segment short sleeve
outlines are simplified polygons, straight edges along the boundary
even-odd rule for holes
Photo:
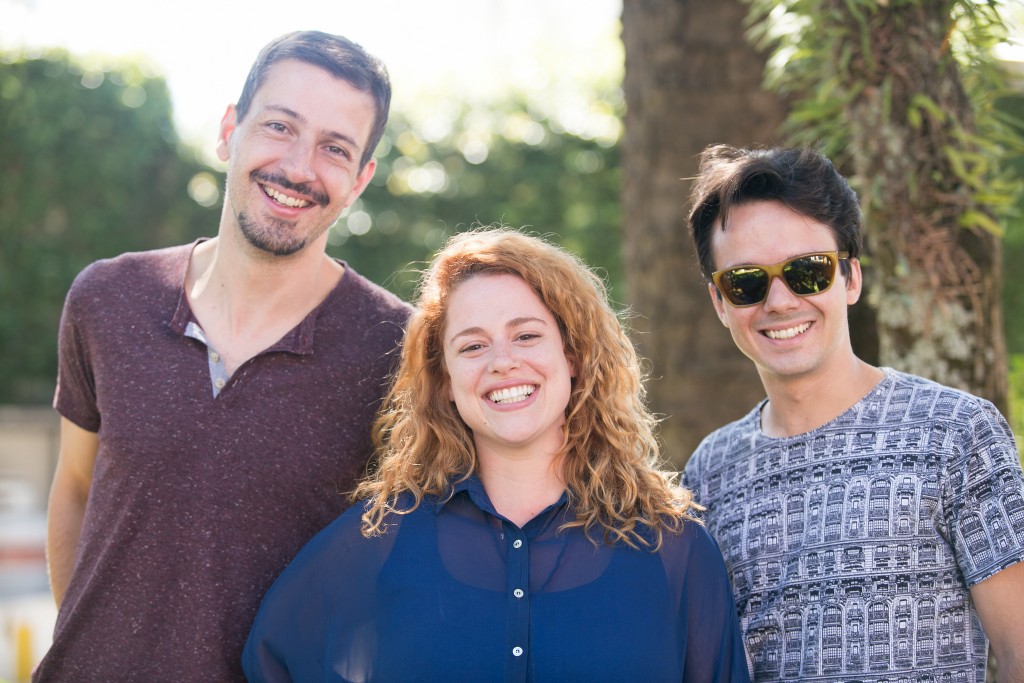
[[[61,415],[87,431],[96,432],[100,429],[100,416],[97,405],[95,380],[93,370],[93,359],[90,352],[90,336],[85,326],[92,321],[83,311],[88,296],[89,276],[95,266],[90,266],[77,277],[68,292],[62,312],[58,337],[58,377],[53,406]]]
[[[956,561],[969,588],[1003,569],[1024,559],[1024,479],[1013,435],[1005,419],[990,402],[970,397],[961,407],[962,414],[951,425],[949,435],[951,449],[942,490],[942,524],[956,555]]]

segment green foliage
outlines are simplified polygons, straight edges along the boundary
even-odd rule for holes
[[[164,80],[145,75],[136,65],[105,69],[86,68],[57,52],[36,59],[0,55],[0,220],[0,349],[0,403],[42,403],[51,400],[56,372],[56,334],[63,298],[74,276],[89,262],[125,251],[146,249],[190,240],[216,227],[216,207],[204,208],[188,197],[189,182],[205,168],[180,150],[172,123],[169,96]]]
[[[1010,82],[993,49],[1008,38],[1003,2],[996,0],[747,0],[751,7],[749,34],[773,55],[767,75],[770,85],[789,94],[792,114],[785,129],[791,143],[820,147],[848,176],[862,198],[867,238],[868,301],[877,311],[880,361],[978,393],[1005,407],[1004,359],[999,326],[998,238],[1013,232],[1022,201],[1022,177],[1013,162],[1024,152],[1024,130],[1006,110]],[[1010,348],[1019,344],[1023,330],[1010,330]],[[906,314],[908,301],[920,301],[917,310]],[[1006,260],[1006,271],[1012,282],[1014,262]],[[1011,313],[1005,319],[1019,328]]]
[[[63,299],[74,276],[91,261],[124,252],[180,244],[217,231],[219,203],[215,188],[221,180],[180,147],[173,128],[166,84],[129,65],[103,70],[85,68],[62,53],[41,58],[0,58],[0,217],[0,348],[0,404],[49,402],[56,373],[56,334]],[[449,235],[477,224],[502,223],[549,235],[605,273],[614,296],[621,298],[620,226],[617,148],[621,95],[616,84],[600,86],[591,107],[606,124],[600,136],[581,125],[570,132],[557,114],[535,111],[520,97],[489,109],[452,105],[424,124],[395,112],[378,153],[379,166],[372,185],[331,230],[329,252],[408,299],[416,272]]]
[[[564,131],[557,122],[531,111],[523,101],[513,100],[493,110],[459,108],[441,136],[399,114],[394,115],[378,153],[379,166],[373,181],[362,197],[332,228],[330,253],[350,261],[357,270],[406,298],[413,297],[412,285],[417,273],[447,237],[478,224],[499,223],[547,235],[604,273],[615,298],[622,300],[622,275],[619,254],[620,232],[618,152],[615,142],[590,139]]]
[[[1024,465],[1024,354],[1011,354],[1010,359],[1009,377],[1010,393],[1009,401],[1010,407],[1007,417],[1012,430],[1016,437],[1019,455]]]
[[[922,4],[922,0],[747,0],[752,9],[748,19],[750,36],[760,47],[773,50],[766,76],[767,85],[793,97],[785,130],[792,144],[818,146],[843,168],[857,151],[853,146],[855,121],[848,114],[865,101],[865,90],[877,87],[859,77],[891,70],[880,83],[880,122],[904,118],[909,127],[918,131],[928,122],[935,129],[947,128],[955,143],[943,146],[943,155],[956,178],[971,190],[973,202],[959,217],[960,225],[1002,234],[999,222],[1013,212],[1021,199],[1022,183],[1007,165],[1007,158],[1024,150],[1024,138],[999,112],[998,101],[1008,94],[1007,77],[993,55],[993,48],[1007,38],[1008,29],[999,10],[1003,3],[996,1],[946,0],[951,11],[946,49],[951,50],[971,104],[973,133],[967,131],[923,91],[912,96],[905,111],[893,111],[893,79],[910,77],[890,64],[878,64],[872,42],[872,32],[896,20],[901,9]],[[868,208],[875,203],[879,188],[862,178],[860,183]],[[910,193],[915,191],[917,179],[908,179]],[[913,26],[895,30],[916,31]]]
[[[1013,211],[1006,211],[1005,236],[1002,243],[1004,270],[1002,297],[1008,354],[1024,358],[1024,315],[1019,314],[1024,310],[1024,236],[1024,200],[1020,200]],[[1001,98],[996,105],[1009,126],[1015,127],[1021,139],[1024,139],[1024,93]],[[1021,364],[1021,372],[1011,372],[1011,388],[1021,396],[1011,395],[1011,401],[1018,401],[1017,406],[1024,412],[1024,364]],[[1017,153],[1010,156],[1007,161],[1007,169],[1018,178],[1024,178],[1024,152],[1018,149]]]

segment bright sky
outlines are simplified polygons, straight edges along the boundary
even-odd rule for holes
[[[226,105],[236,99],[253,58],[263,45],[278,35],[298,29],[316,29],[345,35],[385,61],[392,76],[395,108],[410,111],[412,104],[451,99],[485,101],[512,87],[552,98],[591,80],[597,74],[622,74],[622,51],[619,39],[620,0],[297,0],[271,2],[267,0],[178,0],[169,3],[150,0],[0,0],[0,50],[61,47],[81,57],[140,57],[168,80],[180,135],[212,157],[217,125]]]

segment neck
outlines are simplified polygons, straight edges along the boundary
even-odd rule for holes
[[[198,246],[193,252],[189,267],[188,285],[191,298],[214,298],[222,300],[236,308],[254,310],[269,310],[299,305],[310,299],[321,299],[317,293],[333,287],[341,275],[342,267],[327,256],[323,249],[316,249],[313,245],[289,257],[272,257],[236,248],[222,235]]]
[[[186,292],[194,314],[211,344],[224,359],[230,373],[250,358],[272,345],[302,321],[333,290],[343,273],[343,268],[320,250],[309,248],[292,257],[279,259],[253,259],[245,252],[225,242],[222,235],[197,246],[191,255],[186,282]]]
[[[478,448],[478,475],[496,511],[521,528],[544,509],[558,500],[565,489],[565,484],[560,473],[562,457],[549,455],[525,456],[517,454],[502,454]]]
[[[769,399],[761,414],[762,431],[768,436],[777,437],[793,436],[811,431],[833,420],[865,397],[884,376],[884,371],[859,359],[851,353],[843,362],[809,376],[790,378],[772,378],[761,376]]]

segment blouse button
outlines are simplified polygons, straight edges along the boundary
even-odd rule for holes
[[[517,646],[513,648],[512,652],[515,657],[519,657],[523,654],[523,650],[521,647]]]
[[[513,592],[514,596],[517,598],[522,598],[524,595],[524,591],[521,589],[516,588]]]
[[[521,548],[523,544],[522,540],[518,539],[517,539],[512,543],[513,547],[517,549]]]
[[[215,363],[219,362],[220,358],[219,354],[215,351],[211,351],[209,354],[209,359],[214,363]]]
[[[223,389],[225,385],[225,380],[221,378],[217,378],[214,383],[217,388],[219,389]]]

